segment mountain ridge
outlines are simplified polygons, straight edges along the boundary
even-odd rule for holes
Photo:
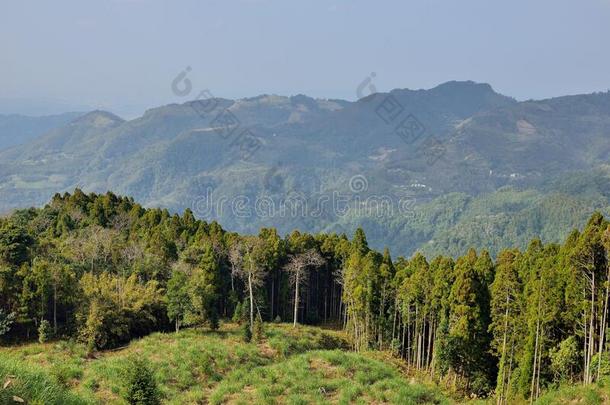
[[[93,111],[30,142],[0,152],[0,210],[45,203],[55,192],[70,191],[77,187],[94,192],[111,191],[136,198],[151,206],[164,206],[175,212],[196,206],[202,197],[209,195],[215,202],[243,197],[252,202],[268,197],[280,201],[292,193],[301,193],[311,204],[338,193],[345,195],[352,210],[370,196],[384,196],[394,203],[410,199],[416,201],[416,216],[386,215],[382,218],[337,215],[332,209],[319,217],[240,217],[231,212],[213,213],[200,209],[199,216],[220,221],[227,228],[242,232],[255,232],[260,226],[274,226],[284,233],[298,227],[308,232],[331,228],[348,232],[363,224],[374,246],[389,245],[403,253],[429,249],[431,241],[457,227],[473,227],[477,217],[500,221],[494,210],[509,216],[498,226],[508,227],[517,212],[537,217],[530,229],[543,232],[545,213],[534,208],[562,192],[561,184],[552,179],[586,171],[603,183],[607,181],[605,165],[610,151],[610,93],[597,93],[521,102],[496,92],[489,84],[451,81],[426,90],[395,89],[385,93],[376,93],[355,101],[316,99],[304,95],[288,96],[264,95],[236,100],[217,98],[176,103],[149,109],[140,117],[126,121],[107,111]],[[582,196],[575,196],[574,205],[583,214],[608,206],[606,188],[602,187]],[[453,221],[439,220],[438,211],[457,209]],[[417,127],[418,133],[410,139],[401,127],[405,121]],[[364,177],[366,190],[354,192],[350,180]],[[480,202],[508,199],[521,202],[486,206]],[[229,126],[222,126],[220,118],[229,112],[236,120]],[[469,235],[456,231],[460,236],[454,246],[462,246]],[[391,116],[387,114],[389,101],[399,108]],[[244,138],[258,148],[244,151]],[[569,226],[576,226],[576,219],[559,229],[557,237]],[[443,236],[442,245],[452,244],[450,236]],[[460,218],[472,225],[460,225]]]

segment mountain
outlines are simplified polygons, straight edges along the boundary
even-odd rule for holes
[[[213,98],[149,109],[142,117],[126,121],[105,111],[94,111],[25,144],[0,152],[0,212],[27,205],[42,205],[55,193],[79,188],[98,192],[111,191],[131,196],[151,206],[162,206],[178,212],[190,207],[200,217],[219,220],[226,228],[242,232],[257,232],[260,226],[274,226],[284,233],[296,228],[311,231],[353,232],[356,226],[363,225],[374,247],[390,246],[396,254],[409,254],[418,249],[430,254],[443,250],[458,254],[470,244],[496,251],[500,245],[522,245],[538,233],[548,240],[558,240],[596,209],[607,210],[610,193],[608,161],[610,126],[610,92],[520,102],[495,92],[490,85],[468,82],[448,82],[427,90],[400,89],[368,96],[355,102],[315,99],[302,95],[288,97],[267,95],[237,100]]]
[[[27,116],[18,114],[0,115],[0,149],[3,149],[20,144],[26,143],[31,140],[46,133],[55,128],[65,125],[75,119],[83,113],[66,113],[57,115],[37,116]]]

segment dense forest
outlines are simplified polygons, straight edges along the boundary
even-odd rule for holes
[[[359,228],[351,240],[346,235],[293,233],[283,237],[274,229],[261,229],[258,235],[241,235],[223,230],[219,223],[197,220],[189,209],[181,216],[162,209],[146,209],[126,196],[86,194],[77,189],[73,194],[56,195],[45,208],[20,210],[0,220],[0,339],[6,343],[53,336],[75,338],[85,343],[91,352],[117,347],[154,331],[170,331],[198,324],[216,328],[223,318],[242,323],[251,331],[265,322],[281,322],[334,325],[349,332],[354,350],[387,350],[404,359],[412,369],[458,391],[483,396],[495,395],[499,404],[516,397],[536,399],[546,388],[562,382],[592,383],[610,372],[610,360],[606,346],[608,318],[610,226],[600,213],[592,216],[582,231],[574,230],[562,245],[532,240],[526,250],[505,249],[494,258],[486,251],[470,250],[458,258],[440,256],[428,260],[423,254],[392,259],[389,251],[379,252],[369,248],[364,232]]]

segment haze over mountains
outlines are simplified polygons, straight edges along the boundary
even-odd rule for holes
[[[315,99],[302,95],[290,97],[267,95],[238,100],[210,99],[149,109],[142,117],[127,121],[109,112],[94,110],[19,145],[0,151],[0,211],[46,203],[54,193],[80,189],[129,195],[150,206],[167,207],[171,212],[191,208],[199,216],[220,221],[225,228],[242,232],[257,232],[261,226],[276,226],[283,234],[295,228],[311,231],[351,232],[361,224],[375,247],[389,246],[395,254],[407,255],[418,249],[430,254],[440,251],[458,254],[471,245],[492,249],[524,243],[539,234],[547,241],[561,240],[572,227],[579,226],[596,209],[609,212],[610,92],[520,102],[495,92],[490,85],[471,82],[449,82],[428,90],[399,90],[371,95],[355,102]],[[309,205],[306,213],[278,213],[279,202],[296,197]],[[358,210],[372,197],[392,203],[392,209]],[[339,195],[351,209],[339,209],[319,201],[331,201]],[[262,201],[276,206],[271,215],[262,215],[255,204]],[[235,215],[235,199],[248,209]],[[221,119],[230,113],[235,118],[230,125]]]
[[[79,117],[84,113],[72,112],[54,115],[36,116],[30,116],[18,114],[0,114],[0,149],[25,143],[51,130],[64,125]]]

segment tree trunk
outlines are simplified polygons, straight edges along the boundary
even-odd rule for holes
[[[512,373],[512,367],[514,356],[514,341],[511,337],[511,350],[510,355],[508,372],[506,380],[507,381],[507,385],[510,389],[510,385]],[[503,402],[505,404],[507,403],[508,393],[509,392],[505,391]]]
[[[253,293],[252,278],[252,274],[248,272],[248,285],[250,301],[250,327],[251,331],[253,330],[254,316],[254,306]]]
[[[300,276],[300,272],[298,271],[297,271],[295,276],[296,280],[295,287],[294,310],[293,325],[293,327],[297,327],[298,308],[299,302],[299,285],[300,279],[299,281]]]
[[[56,337],[57,333],[57,285],[58,284],[54,283],[54,288],[53,307],[53,322],[54,334]]]
[[[433,335],[434,331],[432,322],[429,321],[428,326],[428,344],[426,358],[426,368],[429,368],[430,364],[431,364],[432,348],[433,341],[432,340]]]
[[[585,371],[586,379],[585,383],[590,385],[591,381],[590,368],[592,358],[594,342],[594,338],[593,331],[594,327],[595,303],[595,275],[596,274],[592,273],[591,292],[591,309],[589,329],[589,336],[588,340],[589,342],[587,354],[587,368]]]
[[[607,318],[608,306],[609,287],[610,277],[610,265],[607,269],[606,281],[606,285],[603,306],[603,311],[602,324],[600,328],[599,344],[598,357],[597,380],[599,380],[601,371],[601,361],[602,357],[605,338]]]
[[[540,395],[540,374],[541,368],[542,348],[542,339],[540,339],[540,345],[538,357],[537,373],[536,382],[536,396],[535,394],[536,400]],[[541,326],[541,336],[544,336],[544,330]]]
[[[508,326],[508,317],[509,313],[508,309],[509,299],[509,295],[507,292],[506,299],[506,303],[504,329],[502,348],[502,351],[500,361],[501,377],[500,375],[501,380],[501,384],[499,388],[501,388],[499,395],[497,399],[497,404],[499,405],[503,404],[505,381],[506,372],[505,374],[506,353],[506,349]]]
[[[533,403],[534,400],[536,375],[537,360],[538,352],[539,332],[540,328],[540,293],[539,291],[538,304],[538,317],[536,325],[535,346],[534,356],[533,361],[533,365],[530,394],[530,403]]]
[[[269,320],[273,321],[274,319],[274,301],[275,279],[274,275],[272,275],[271,286],[271,319]]]
[[[587,376],[588,362],[587,364],[588,356],[587,357],[588,350],[588,336],[587,331],[588,333],[587,325],[588,327],[587,318],[587,310],[583,308],[583,327],[584,331],[583,336],[583,358],[584,362],[583,371],[583,384],[586,384]],[[586,286],[583,289],[583,297],[586,297]]]

